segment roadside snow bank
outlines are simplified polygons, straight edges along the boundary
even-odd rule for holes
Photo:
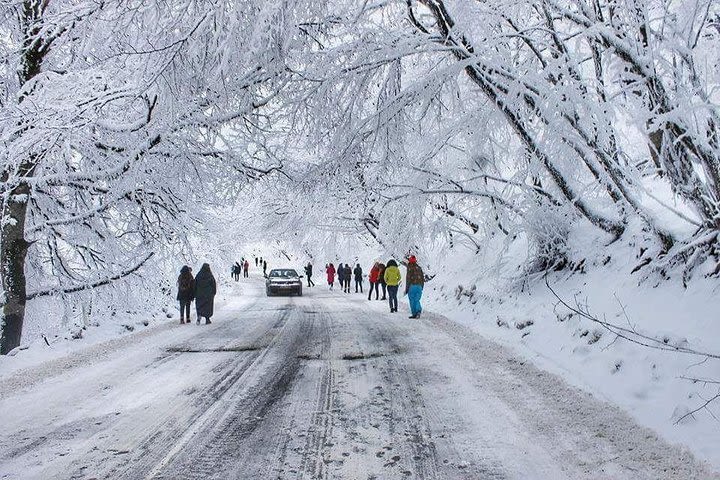
[[[702,356],[663,351],[641,346],[618,337],[600,325],[573,313],[561,304],[539,277],[520,283],[507,283],[505,287],[491,275],[471,274],[472,260],[445,259],[444,265],[458,265],[457,269],[441,271],[426,287],[427,307],[447,315],[487,337],[509,346],[543,368],[561,375],[571,383],[622,407],[641,423],[654,429],[670,441],[685,445],[720,470],[720,399],[702,406],[720,393],[720,373],[720,360]],[[656,285],[630,273],[635,264],[620,259],[635,258],[628,250],[583,269],[588,273],[556,274],[548,277],[553,289],[569,304],[587,309],[600,319],[659,338],[666,344],[720,354],[720,300],[717,281],[697,278],[687,290],[677,281],[670,280]]]
[[[49,316],[41,322],[37,321],[23,334],[23,345],[6,356],[0,356],[0,375],[4,377],[20,370],[35,366],[47,361],[56,359],[88,349],[95,346],[124,339],[131,343],[138,336],[151,335],[168,329],[179,322],[179,308],[173,297],[163,299],[143,312],[132,311],[111,317],[89,316],[85,325],[78,324],[68,325],[61,320],[59,315]],[[257,282],[232,282],[220,277],[218,293],[215,300],[215,308],[218,312],[230,302],[249,300],[249,294],[255,299],[260,290]],[[191,317],[195,319],[195,312],[191,311]]]

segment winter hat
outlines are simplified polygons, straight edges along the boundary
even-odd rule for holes
[[[408,259],[408,263],[417,263],[417,260],[415,256],[413,255],[411,255]]]

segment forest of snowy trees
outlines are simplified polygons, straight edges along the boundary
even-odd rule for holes
[[[594,252],[578,250],[589,235],[606,245],[641,237],[636,262],[646,275],[662,277],[718,274],[720,270],[720,4],[714,0],[333,0],[177,0],[2,0],[0,122],[2,129],[2,209],[0,247],[3,317],[1,353],[19,346],[26,306],[39,297],[53,296],[70,303],[89,288],[137,282],[150,290],[158,285],[147,280],[162,274],[216,226],[219,212],[248,209],[262,214],[254,228],[269,238],[287,234],[301,248],[332,233],[360,237],[398,255],[431,243],[478,252],[492,247],[501,255],[514,241],[528,244],[525,274],[571,267]]]

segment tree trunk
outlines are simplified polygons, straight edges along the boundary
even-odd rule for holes
[[[26,184],[21,184],[12,191],[2,209],[2,214],[0,218],[2,223],[2,241],[0,245],[0,277],[5,296],[5,303],[2,308],[2,332],[0,338],[0,354],[6,354],[16,347],[20,345],[27,295],[24,265],[29,245],[24,236],[27,210],[27,196],[29,189]]]
[[[5,354],[20,345],[27,298],[25,269],[24,270],[29,244],[25,238],[25,228],[30,189],[26,183],[21,181],[6,194],[0,215],[0,283],[4,289],[5,301],[2,307],[2,318],[0,322],[0,354]],[[30,92],[24,91],[23,86],[40,72],[54,38],[38,38],[41,31],[41,19],[49,1],[25,0],[18,8],[20,27],[23,33],[22,50],[17,78],[21,87],[18,102],[23,102]],[[35,153],[30,153],[28,158],[15,171],[7,170],[3,171],[0,180],[5,183],[14,178],[22,178],[32,176],[40,156]]]

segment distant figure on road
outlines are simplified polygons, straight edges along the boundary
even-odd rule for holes
[[[267,261],[264,261],[262,262],[263,266],[263,274],[266,278],[267,276]]]
[[[256,257],[254,258],[256,267],[258,266],[258,257]]]
[[[327,279],[330,291],[331,290],[333,290],[335,279],[335,277],[336,271],[334,266],[331,262],[326,268]]]
[[[363,293],[363,283],[362,278],[363,272],[361,267],[359,263],[356,266],[353,271],[354,275],[355,283],[355,293],[359,293],[357,292]]]
[[[378,276],[378,283],[379,285],[382,289],[382,296],[381,300],[386,300],[386,285],[384,277],[385,268],[386,268],[384,264],[383,263],[379,263],[378,265],[379,269]]]
[[[417,263],[417,258],[413,255],[408,258],[406,281],[405,294],[408,295],[411,313],[410,318],[419,318],[422,311],[421,303],[420,302],[424,285],[424,273],[420,266]]]
[[[189,266],[185,265],[181,269],[177,282],[178,289],[177,298],[180,304],[180,324],[190,323],[190,307],[194,298],[195,282]]]
[[[344,269],[344,282],[345,280],[344,289],[345,293],[350,293],[350,287],[353,273],[352,272],[352,268],[350,264],[346,263]]]
[[[378,290],[379,263],[380,262],[375,262],[369,273],[369,284],[370,282],[368,300],[371,300],[372,293],[374,288],[376,299],[376,301],[379,297]]]
[[[390,259],[387,264],[384,274],[384,280],[387,286],[388,299],[391,313],[397,312],[398,306],[398,300],[397,296],[399,287],[402,277],[396,261],[394,259]]]
[[[308,263],[304,268],[305,274],[307,278],[307,284],[308,287],[315,286],[315,285],[311,278],[312,276],[313,271],[313,267],[311,263],[309,261]]]
[[[249,267],[250,265],[248,260],[245,260],[244,265],[244,278],[248,278],[249,274]]]
[[[240,264],[237,262],[235,262],[234,269],[234,277],[235,281],[239,281],[240,275],[240,274],[242,270],[241,264]]]
[[[200,324],[201,318],[206,318],[206,324],[210,324],[212,316],[214,312],[214,297],[217,292],[217,288],[216,281],[211,271],[208,263],[204,263],[195,278],[195,286],[194,295],[196,303],[197,319],[197,324]]]

